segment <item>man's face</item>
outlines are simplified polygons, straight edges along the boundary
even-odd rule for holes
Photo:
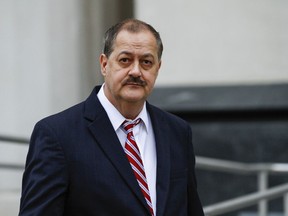
[[[103,53],[100,57],[101,70],[105,80],[105,86],[104,91],[106,96],[113,105],[118,105],[122,102],[137,103],[143,103],[151,92],[157,77],[161,62],[158,58],[158,49],[155,37],[148,31],[143,31],[136,33],[131,33],[127,31],[120,31],[116,38],[113,46],[113,50],[108,59]]]

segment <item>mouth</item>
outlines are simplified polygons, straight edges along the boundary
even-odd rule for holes
[[[139,86],[145,86],[141,83],[129,82],[126,82],[125,85]]]

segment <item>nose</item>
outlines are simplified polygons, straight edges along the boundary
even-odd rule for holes
[[[134,77],[140,77],[141,75],[141,71],[140,64],[137,62],[135,62],[132,66],[131,70],[129,71],[129,75],[133,76]]]

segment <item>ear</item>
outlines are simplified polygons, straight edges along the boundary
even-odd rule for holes
[[[99,58],[100,65],[101,69],[101,72],[104,77],[106,76],[106,68],[108,60],[107,56],[105,54],[101,54]]]
[[[162,64],[162,60],[160,60],[158,64],[158,70],[160,70]]]
[[[157,78],[162,64],[162,63],[161,59],[157,64],[158,64],[157,67],[158,67],[157,70],[156,78]]]

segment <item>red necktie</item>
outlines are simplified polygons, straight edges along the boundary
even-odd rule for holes
[[[123,122],[122,126],[127,135],[127,138],[125,144],[125,152],[127,157],[134,172],[136,178],[143,194],[149,207],[152,216],[154,215],[152,205],[151,199],[145,173],[144,168],[139,149],[136,143],[133,133],[133,127],[141,122],[141,119],[138,119],[134,121],[127,121],[127,120]]]

